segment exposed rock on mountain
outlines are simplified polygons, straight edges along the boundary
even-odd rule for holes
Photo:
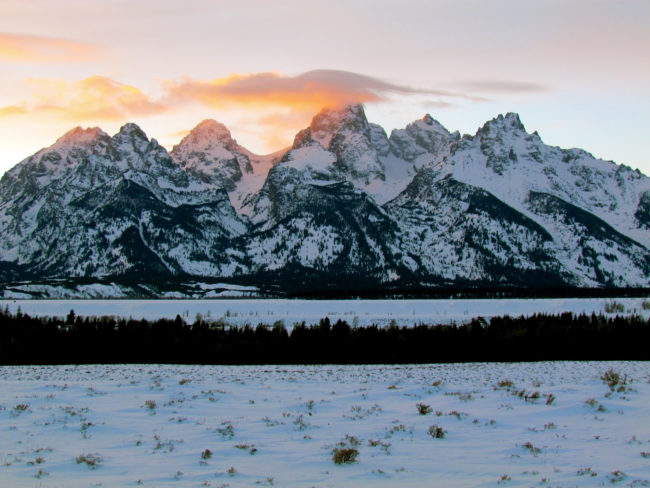
[[[0,247],[0,255],[7,269],[18,265],[21,277],[87,277],[147,273],[143,276],[186,273],[207,274],[230,274],[237,266],[224,254],[225,245],[233,238],[246,232],[246,226],[233,210],[224,190],[206,187],[198,180],[181,169],[155,140],[150,140],[135,124],[127,124],[112,138],[96,129],[70,131],[49,148],[43,149],[5,174],[0,183],[0,230],[3,237]]]
[[[537,133],[528,133],[516,113],[494,118],[470,136],[451,133],[429,115],[387,135],[382,128],[367,121],[362,105],[354,105],[338,110],[324,109],[296,136],[292,148],[259,157],[239,145],[223,125],[208,119],[197,126],[169,153],[134,124],[127,124],[112,138],[99,129],[75,129],[4,174],[0,183],[0,277],[5,281],[81,277],[88,279],[131,276],[141,280],[201,278],[224,279],[244,284],[271,283],[278,289],[413,286],[623,287],[650,286],[650,178],[625,166],[597,159],[585,151],[546,146]]]

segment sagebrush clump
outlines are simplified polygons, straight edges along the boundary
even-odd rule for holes
[[[79,455],[76,459],[76,464],[86,464],[89,468],[94,469],[101,463],[103,462],[102,456],[96,453],[94,454],[90,453],[88,454],[83,454]]]
[[[355,448],[344,448],[338,447],[333,449],[332,454],[332,459],[335,464],[342,464],[351,463],[355,462],[360,452]]]
[[[416,407],[420,415],[426,415],[432,412],[432,410],[431,406],[423,403],[418,403],[417,402]]]
[[[610,389],[610,391],[615,392],[625,392],[627,383],[627,376],[624,376],[622,379],[620,374],[612,369],[608,369],[600,378]]]
[[[428,433],[432,438],[437,439],[443,439],[446,437],[447,431],[446,431],[436,424],[429,426]]]

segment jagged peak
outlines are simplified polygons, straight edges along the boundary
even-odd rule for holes
[[[427,113],[420,119],[408,125],[406,129],[415,127],[429,131],[439,132],[449,136],[450,133],[447,128],[429,114]]]
[[[173,149],[172,152],[177,152],[185,148],[193,150],[206,150],[215,146],[225,146],[228,148],[234,148],[238,145],[225,125],[213,119],[205,119],[191,130]]]
[[[362,103],[356,103],[343,106],[324,106],[321,110],[311,121],[321,118],[325,118],[343,120],[352,118],[353,119],[366,119],[365,111]]]
[[[320,143],[325,147],[327,147],[333,135],[345,128],[349,128],[355,131],[366,132],[369,128],[369,126],[362,103],[345,105],[344,107],[324,107],[312,120],[310,125],[311,137]]]
[[[123,125],[118,132],[115,137],[122,137],[137,138],[143,140],[148,141],[148,138],[144,131],[135,123],[130,122]]]
[[[85,129],[79,126],[77,126],[67,132],[55,142],[54,146],[71,145],[86,144],[93,141],[102,136],[107,136],[107,134],[98,127],[87,128]]]
[[[215,138],[219,140],[231,140],[232,138],[231,133],[225,125],[213,119],[205,119],[194,128],[185,138],[191,138],[208,137]]]
[[[513,112],[509,112],[504,115],[501,114],[487,122],[479,129],[478,133],[484,134],[489,133],[491,129],[500,129],[508,131],[517,131],[526,132],[525,128],[518,114]]]

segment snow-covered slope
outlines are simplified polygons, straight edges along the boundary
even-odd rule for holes
[[[424,165],[405,192],[387,205],[387,210],[401,225],[406,254],[405,264],[416,273],[448,280],[549,284],[561,282],[577,286],[648,286],[650,273],[649,234],[643,220],[648,211],[642,206],[649,189],[650,180],[637,171],[595,158],[582,150],[565,150],[544,145],[537,134],[528,134],[517,115],[510,113],[487,122],[474,136],[466,136],[441,151],[418,153],[412,150],[414,143],[398,146],[403,153],[409,151],[409,157],[423,158],[422,154],[430,155],[432,162]]]
[[[337,109],[324,109],[295,138],[292,148],[259,157],[237,144],[226,127],[212,119],[201,122],[169,153],[134,124],[127,124],[112,138],[99,129],[74,129],[5,174],[0,183],[0,276],[3,280],[134,275],[146,280],[154,276],[226,277],[293,287],[418,286],[425,284],[448,286],[650,286],[650,178],[625,166],[597,159],[580,149],[562,149],[545,145],[537,133],[528,134],[517,115],[510,113],[487,122],[474,136],[451,133],[429,115],[387,135],[380,126],[368,122],[361,104]]]
[[[398,195],[409,183],[422,161],[407,161],[394,153],[384,130],[379,125],[368,123],[362,105],[351,105],[339,110],[325,109],[314,117],[309,127],[299,132],[296,136],[291,150],[286,153],[279,164],[272,168],[265,184],[258,194],[246,200],[243,209],[250,215],[256,224],[264,221],[277,209],[272,196],[279,179],[291,185],[304,184],[326,184],[346,181],[352,183],[354,187],[366,193],[381,205]],[[419,127],[425,125],[422,132],[427,134],[429,125],[414,123]],[[442,141],[439,147],[448,147]],[[426,157],[422,159],[430,162]]]
[[[441,166],[442,171],[452,173],[456,179],[485,189],[506,203],[523,212],[531,212],[528,203],[530,192],[546,193],[557,197],[599,217],[618,231],[637,241],[647,248],[650,244],[650,228],[647,223],[648,210],[644,203],[650,199],[650,178],[624,165],[618,165],[613,162],[600,160],[580,149],[562,149],[544,144],[537,132],[528,135],[517,114],[509,113],[486,123],[473,137],[465,136],[453,149],[452,153]]]
[[[222,124],[214,120],[208,119],[198,125],[173,148],[170,154],[176,163],[188,173],[200,180],[207,186],[226,190],[234,207],[239,211],[246,197],[256,193],[262,186],[268,172],[272,166],[278,162],[286,150],[281,150],[268,155],[261,156],[254,154],[237,143],[232,137],[228,129]]]
[[[213,275],[233,272],[236,267],[222,252],[230,239],[246,232],[246,226],[235,214],[224,190],[208,188],[173,162],[167,151],[133,124],[127,124],[112,138],[97,129],[82,130],[77,128],[65,135],[52,146],[42,150],[19,164],[5,175],[0,183],[0,233],[3,237],[0,246],[0,260],[18,267],[19,276],[101,276],[143,272],[157,274],[195,273]]]

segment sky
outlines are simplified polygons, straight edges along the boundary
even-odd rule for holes
[[[240,144],[261,155],[290,146],[294,136],[323,107],[363,102],[369,120],[379,124],[389,133],[429,113],[452,131],[473,134],[486,121],[501,113],[517,112],[529,132],[537,130],[548,145],[583,148],[597,156],[650,173],[650,4],[649,0],[334,0],[324,1],[264,0],[139,0],[0,0],[0,174],[76,126],[99,127],[112,135],[126,122],[133,122],[169,149],[202,120],[212,118],[225,124]]]

